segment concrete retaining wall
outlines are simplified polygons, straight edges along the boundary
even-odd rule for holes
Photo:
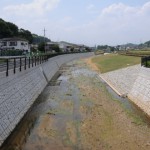
[[[129,99],[130,99],[137,105],[142,109],[150,116],[150,68],[141,67],[140,73],[139,74],[135,82],[131,91],[130,91],[128,95]]]
[[[100,75],[102,79],[103,78],[113,89],[116,89],[118,95],[119,94],[120,96],[124,96],[128,94],[131,90],[136,79],[137,78],[140,71],[141,67],[140,65],[134,65],[136,66],[132,66],[121,69],[114,71],[113,71],[106,73]]]
[[[31,106],[43,90],[47,84],[53,76],[59,69],[60,66],[65,63],[72,60],[80,58],[92,56],[94,54],[92,53],[85,53],[81,54],[72,54],[59,56],[49,59],[49,61],[39,66],[25,70],[21,72],[18,70],[16,74],[14,75],[12,70],[9,71],[9,75],[7,78],[5,72],[0,74],[0,145],[1,145],[14,129],[21,119]]]
[[[117,94],[118,94],[121,96],[126,96],[132,101],[146,113],[150,116],[150,68],[141,67],[140,65],[137,65],[129,67],[122,69],[121,69],[103,74],[100,75],[101,78],[111,86],[111,88],[115,90]]]

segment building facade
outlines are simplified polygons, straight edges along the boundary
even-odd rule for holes
[[[0,39],[0,49],[3,50],[21,50],[25,52],[30,52],[30,46],[27,40],[20,38],[3,38],[5,39]]]

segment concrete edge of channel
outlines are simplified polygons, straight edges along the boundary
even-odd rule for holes
[[[121,97],[124,97],[124,94],[122,94],[113,86],[103,77],[99,74],[98,76],[108,85],[109,85],[111,89]]]

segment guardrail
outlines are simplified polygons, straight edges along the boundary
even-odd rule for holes
[[[47,55],[43,55],[43,56],[26,57],[6,57],[1,59],[2,62],[0,64],[0,72],[6,71],[6,76],[9,76],[9,70],[13,69],[14,74],[16,73],[16,69],[18,68],[20,72],[24,69],[25,71],[27,68],[31,68],[38,65],[43,63],[44,62],[48,61],[48,57]]]
[[[0,72],[2,72],[6,71],[6,76],[9,76],[9,70],[13,69],[14,74],[16,73],[16,69],[18,68],[20,72],[24,69],[25,71],[28,68],[32,68],[32,67],[42,64],[44,62],[48,61],[49,58],[54,57],[60,55],[68,54],[81,53],[87,53],[85,52],[67,52],[65,53],[56,53],[44,55],[39,56],[35,56],[29,57],[21,56],[15,57],[17,56],[11,56],[1,57],[0,60]]]
[[[148,57],[142,57],[141,60],[141,65],[145,67],[150,68],[150,56],[146,56]]]

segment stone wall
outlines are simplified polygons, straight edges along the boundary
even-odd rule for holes
[[[136,66],[132,66],[125,68],[114,71],[113,71],[106,73],[100,75],[102,79],[103,78],[115,91],[116,88],[117,94],[119,94],[121,96],[126,96],[131,90],[135,81],[137,78],[140,71],[141,67],[140,65],[134,65]]]
[[[92,56],[94,54],[92,53],[85,53],[81,54],[72,54],[57,56],[50,59],[46,62],[43,64],[26,70],[22,70],[20,73],[18,68],[15,75],[12,70],[9,71],[9,75],[10,76],[6,77],[6,72],[0,73],[0,145],[1,145],[14,129],[21,119],[31,106],[43,90],[47,84],[53,76],[59,69],[60,66],[65,63],[72,60],[80,58]]]
[[[141,67],[140,65],[137,65],[129,67],[122,69],[121,69],[103,74],[100,75],[100,76],[115,92],[121,96],[126,96],[139,107],[149,116],[150,116],[150,68]]]
[[[45,78],[39,67],[37,67],[27,71],[19,73],[13,76],[10,76],[4,79],[4,78],[1,80],[0,81],[3,81],[0,84],[0,144],[4,143],[3,142],[15,127],[33,103],[34,101],[42,91],[46,85],[47,83]]]
[[[130,99],[137,105],[142,109],[143,109],[145,113],[147,113],[150,117],[150,68],[141,67],[140,73],[139,74],[134,84],[132,89],[131,90],[128,95],[129,99]]]

